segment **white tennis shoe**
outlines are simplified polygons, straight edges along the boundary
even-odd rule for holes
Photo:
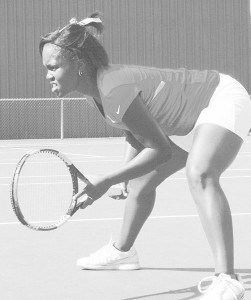
[[[136,250],[132,247],[129,251],[125,252],[120,251],[114,247],[114,242],[110,241],[109,243],[96,252],[87,257],[80,258],[77,262],[77,266],[81,267],[82,269],[97,270],[135,270],[140,269],[140,266],[138,256]]]
[[[213,276],[202,279],[198,285],[198,288],[201,293],[206,293],[199,299],[202,300],[243,300],[244,298],[244,294],[245,290],[243,286],[240,281],[237,281],[241,279],[240,278],[237,274],[238,280],[236,280],[232,279],[229,275],[225,274],[221,274],[218,276]],[[202,287],[203,283],[209,281],[213,282],[210,285],[205,291]]]

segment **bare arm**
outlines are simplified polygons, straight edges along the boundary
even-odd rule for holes
[[[128,129],[127,140],[129,146],[124,165],[120,169],[95,180],[94,180],[87,185],[83,191],[79,192],[75,197],[78,198],[85,194],[89,195],[83,206],[83,208],[93,203],[93,201],[101,197],[111,186],[119,183],[126,182],[132,179],[140,177],[154,170],[171,158],[171,146],[168,137],[167,138],[158,124],[151,115],[143,103],[139,94],[134,100],[127,110],[122,120]]]
[[[128,131],[125,131],[126,138],[125,139],[125,151],[124,155],[123,164],[121,165],[125,165],[135,157],[142,151],[144,147],[140,142],[136,140],[132,134]],[[129,181],[127,181],[120,183],[119,186],[115,185],[115,187],[111,188],[109,194],[110,197],[117,200],[122,200],[127,198],[128,194],[128,185]]]
[[[142,149],[122,167],[118,170],[107,175],[106,178],[111,185],[130,180],[144,175],[155,169],[167,161],[171,156],[171,147],[168,139],[165,135],[160,127],[150,114],[146,107],[142,102],[140,94],[138,95],[126,112],[122,121],[126,125],[130,132],[129,137],[135,144],[142,145]]]
[[[140,153],[144,148],[144,146],[137,140],[135,138],[129,131],[126,131],[125,134],[126,134],[125,145],[125,153],[123,163],[124,164],[128,163],[130,161]]]

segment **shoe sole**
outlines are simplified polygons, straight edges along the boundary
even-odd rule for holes
[[[102,266],[104,265],[96,266],[79,266],[83,269],[90,270],[112,270],[129,271],[136,270],[140,269],[140,265],[136,264],[122,264],[118,265],[114,265]]]

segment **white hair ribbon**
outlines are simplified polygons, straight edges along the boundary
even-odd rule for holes
[[[93,22],[96,23],[102,23],[101,19],[99,18],[86,18],[82,20],[83,21],[78,22],[78,24],[83,26],[88,25],[88,24]]]
[[[64,30],[69,24],[77,24],[81,26],[84,26],[89,24],[93,22],[96,23],[102,23],[101,19],[99,18],[86,18],[79,22],[78,23],[76,18],[72,18],[67,25],[60,29],[60,32]]]

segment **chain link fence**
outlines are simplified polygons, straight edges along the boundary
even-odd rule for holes
[[[122,136],[122,131],[119,130],[107,125],[101,115],[84,100],[77,98],[38,98],[27,99],[0,99],[0,140],[27,139],[50,139],[104,137],[115,137]]]

